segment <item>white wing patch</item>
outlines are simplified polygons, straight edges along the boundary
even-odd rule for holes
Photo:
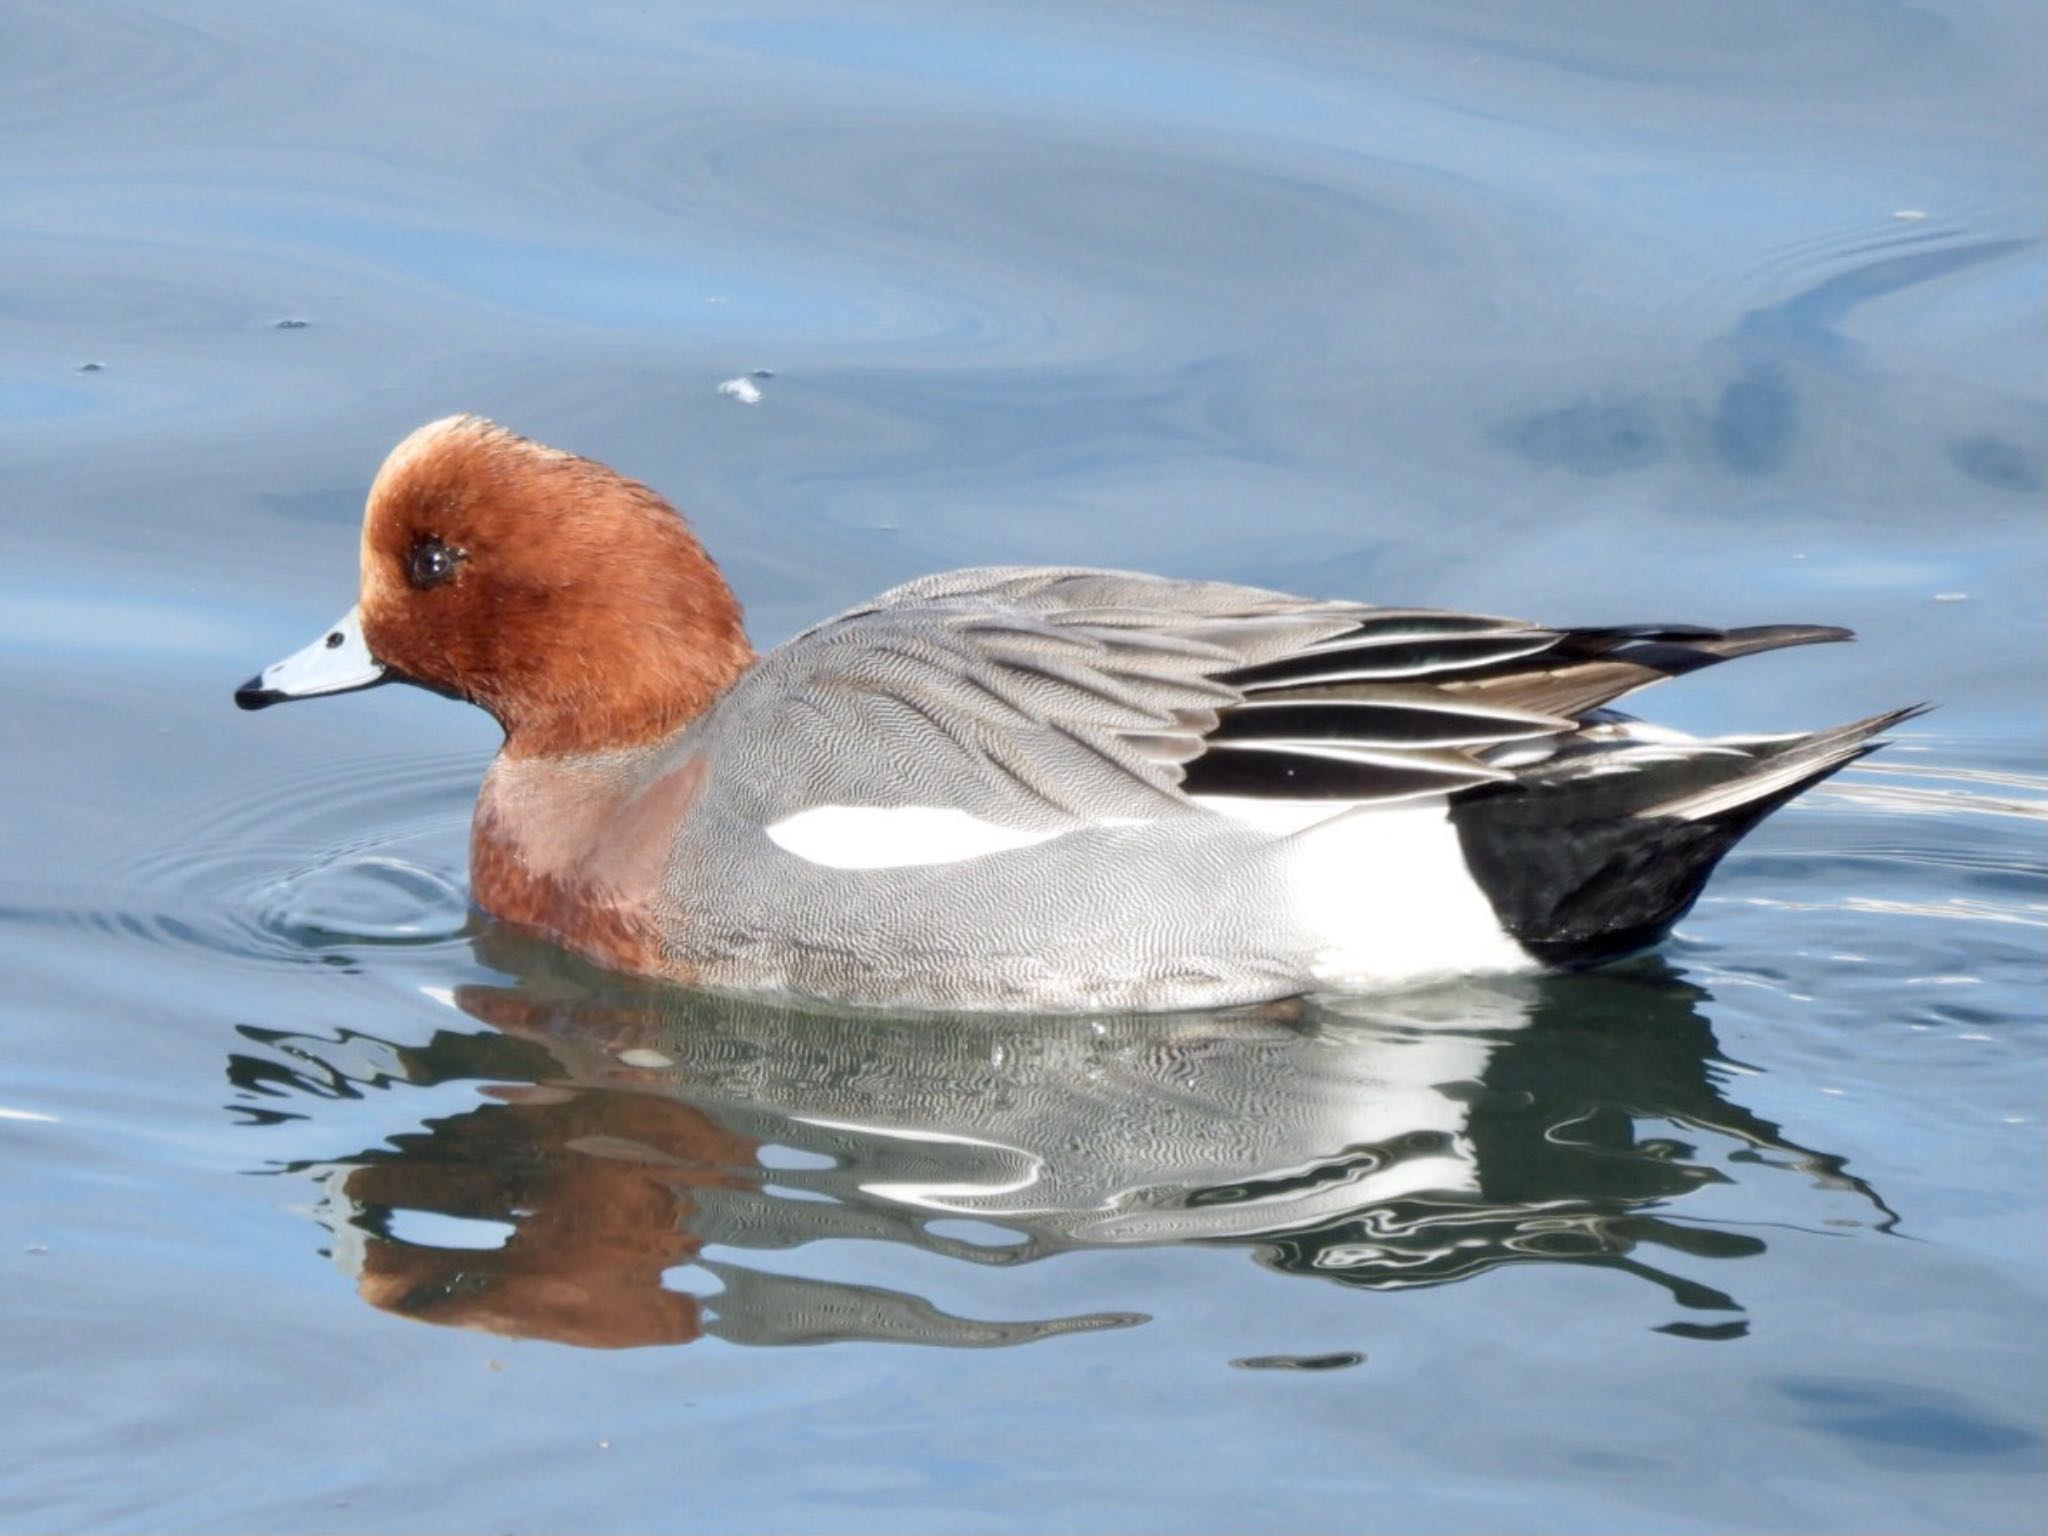
[[[800,811],[765,828],[769,837],[781,849],[812,864],[839,869],[876,869],[954,863],[989,854],[1031,846],[1061,835],[1061,829],[1025,830],[984,821],[954,807],[820,806]]]

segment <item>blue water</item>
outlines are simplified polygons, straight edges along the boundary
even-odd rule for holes
[[[9,1531],[1984,1531],[2037,1528],[2044,1485],[2044,885],[2043,16],[2032,5],[1800,0],[1313,4],[267,5],[15,4],[0,20],[0,1289],[0,1528]],[[1942,708],[1746,842],[1663,953],[1606,973],[1205,1018],[940,1021],[850,1017],[631,986],[496,931],[465,906],[465,821],[494,733],[483,716],[398,688],[240,718],[227,691],[349,605],[362,494],[385,448],[420,421],[466,408],[617,465],[674,497],[727,568],[763,644],[914,573],[987,560],[1098,563],[1558,621],[1844,622],[1862,642],[1752,659],[1667,689],[1652,712],[1694,730],[1812,727],[1926,697]],[[760,369],[758,405],[717,390]]]

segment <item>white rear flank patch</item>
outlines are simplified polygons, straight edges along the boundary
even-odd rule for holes
[[[1314,936],[1314,977],[1319,984],[1340,988],[1400,986],[1459,974],[1535,970],[1535,962],[1504,930],[1469,869],[1444,799],[1365,808],[1315,822],[1288,840],[1291,846],[1282,854],[1296,931]]]
[[[1295,931],[1313,935],[1317,946],[1315,982],[1334,988],[1386,988],[1460,974],[1536,969],[1534,961],[1501,927],[1491,905],[1470,873],[1445,800],[1442,796],[1374,807],[1351,800],[1290,800],[1227,796],[1192,796],[1202,808],[1251,824],[1287,841],[1281,852]]]
[[[1061,829],[1026,830],[989,823],[956,808],[825,806],[803,810],[765,828],[775,845],[811,864],[840,869],[875,869],[951,863],[999,852],[1031,846],[1061,835]]]

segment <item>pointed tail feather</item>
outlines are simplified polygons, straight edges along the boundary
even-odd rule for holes
[[[1744,830],[1793,797],[1883,745],[1871,738],[1897,724],[1925,713],[1931,706],[1923,702],[1808,735],[1752,744],[1758,756],[1725,782],[1687,791],[1633,812],[1637,818],[1673,817],[1690,822],[1749,812]]]
[[[1566,630],[1556,644],[1534,655],[1506,660],[1443,680],[1440,685],[1447,691],[1486,702],[1561,715],[1574,715],[1605,705],[1648,686],[1734,658],[1787,647],[1852,640],[1854,632],[1833,625],[1779,624],[1720,630],[1684,625],[1634,625]]]

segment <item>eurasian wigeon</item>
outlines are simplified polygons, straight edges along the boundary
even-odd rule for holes
[[[1641,724],[1605,706],[1644,686],[1750,652],[1850,637],[1813,625],[1549,627],[1479,615],[1306,599],[1258,589],[1092,569],[996,567],[913,580],[756,656],[731,590],[684,522],[658,494],[598,463],[540,445],[472,415],[423,426],[387,458],[367,497],[358,605],[322,637],[237,690],[243,708],[405,680],[482,705],[506,732],[480,790],[471,839],[472,900],[490,914],[607,966],[698,984],[889,1006],[1061,1010],[1208,1008],[1329,989],[1391,988],[1457,974],[1582,965],[1654,944],[1690,907],[1717,860],[1768,813],[1866,752],[1905,709],[1810,734],[1695,739]]]

